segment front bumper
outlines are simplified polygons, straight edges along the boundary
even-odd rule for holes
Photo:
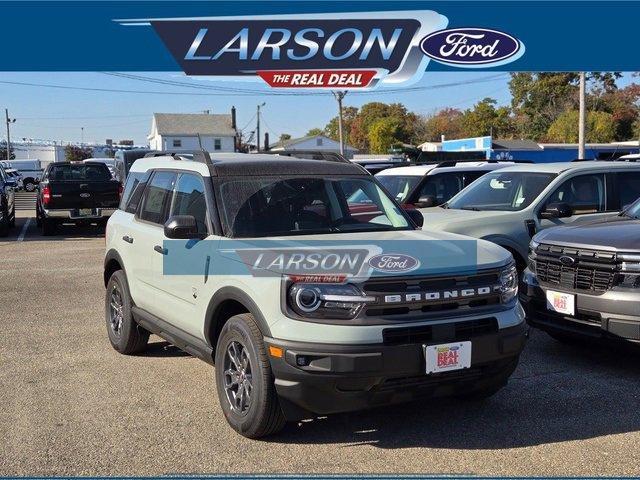
[[[423,397],[472,393],[476,390],[504,385],[515,368],[526,340],[528,326],[523,322],[518,325],[489,334],[469,338],[472,342],[471,368],[444,373],[425,375],[424,344],[431,345],[454,341],[445,324],[434,330],[433,341],[393,345],[378,344],[372,345],[327,345],[287,341],[265,338],[266,346],[278,346],[285,351],[281,358],[270,356],[271,367],[275,378],[275,384],[285,416],[290,420],[307,418],[312,414],[326,414],[358,410],[408,401]]]
[[[570,291],[559,288],[549,288],[539,285],[534,276],[527,269],[520,287],[520,301],[526,313],[527,321],[530,325],[546,331],[561,332],[603,339],[624,340],[636,342],[640,342],[640,292],[629,289],[613,288],[600,295],[594,295],[577,291]],[[547,289],[574,294],[576,315],[572,317],[553,312],[547,309],[546,294]]]
[[[108,218],[118,209],[114,208],[98,208],[94,209],[92,215],[85,215],[81,216],[78,209],[43,209],[44,218],[52,219],[76,221],[79,220],[99,220]]]

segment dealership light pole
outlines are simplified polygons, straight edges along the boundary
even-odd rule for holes
[[[585,159],[585,145],[586,111],[586,81],[584,72],[580,72],[579,81],[579,93],[580,97],[579,102],[579,123],[578,156],[579,159]]]
[[[8,109],[5,109],[6,125],[7,135],[6,156],[6,160],[11,160],[10,138],[10,125],[11,123],[15,123],[16,119],[15,118],[13,119],[9,118]]]
[[[332,92],[338,103],[338,126],[339,134],[340,154],[344,156],[344,150],[343,127],[343,118],[342,101],[348,92],[346,91],[332,91]]]
[[[260,108],[266,105],[265,101],[261,104],[257,105],[257,111],[256,116],[257,120],[256,131],[256,136],[257,134],[256,141],[257,151],[259,154],[260,150]]]

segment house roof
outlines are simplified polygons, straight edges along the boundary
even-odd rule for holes
[[[237,133],[232,127],[232,116],[229,114],[182,114],[160,113],[154,113],[154,118],[158,134],[163,135],[181,135],[194,136],[198,134],[203,135],[210,135],[233,136]]]
[[[283,141],[279,141],[274,144],[270,145],[270,149],[279,148],[284,148],[286,149],[303,142],[320,137],[329,141],[337,144],[338,142],[324,135],[314,135],[310,136],[306,136],[297,138],[293,138]],[[352,146],[345,143],[343,147],[347,150],[359,151],[358,149]]]
[[[508,140],[496,139],[492,141],[492,149],[517,150],[544,150],[538,143],[531,140]]]

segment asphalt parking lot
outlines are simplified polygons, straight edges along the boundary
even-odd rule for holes
[[[507,388],[483,404],[444,400],[352,414],[337,415],[288,427],[284,432],[265,441],[250,441],[234,433],[227,425],[217,402],[211,367],[155,338],[147,355],[127,358],[113,351],[107,339],[103,316],[102,260],[104,243],[100,230],[63,228],[57,237],[41,238],[32,221],[24,228],[29,212],[19,212],[18,225],[9,237],[0,242],[0,475],[141,475],[238,473],[389,473],[523,475],[640,475],[640,355],[609,347],[568,347],[534,331],[520,363]]]

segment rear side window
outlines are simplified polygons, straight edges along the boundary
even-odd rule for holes
[[[557,203],[567,203],[572,209],[574,215],[589,214],[601,212],[605,212],[605,180],[603,174],[586,174],[573,177],[565,181],[551,196],[546,204]]]
[[[195,174],[186,173],[179,175],[176,184],[170,214],[170,216],[179,215],[189,215],[195,218],[198,229],[198,233],[207,233],[207,209],[204,184],[203,180],[200,176]]]
[[[173,187],[175,183],[177,175],[172,172],[160,171],[154,173],[145,190],[139,215],[140,219],[146,221],[159,224],[164,224],[168,217],[169,204],[171,199]]]
[[[120,209],[130,213],[136,213],[148,177],[148,172],[132,172],[127,179],[120,206]]]
[[[112,176],[107,166],[103,164],[66,164],[62,165],[54,165],[49,169],[48,178],[51,181],[104,181],[111,180]]]
[[[420,190],[419,197],[432,196],[436,205],[441,205],[449,200],[463,188],[462,179],[459,173],[442,173],[430,176],[427,176]]]
[[[616,173],[616,177],[617,191],[619,202],[616,206],[618,208],[625,208],[627,207],[640,197],[640,172],[635,171],[633,172]]]

